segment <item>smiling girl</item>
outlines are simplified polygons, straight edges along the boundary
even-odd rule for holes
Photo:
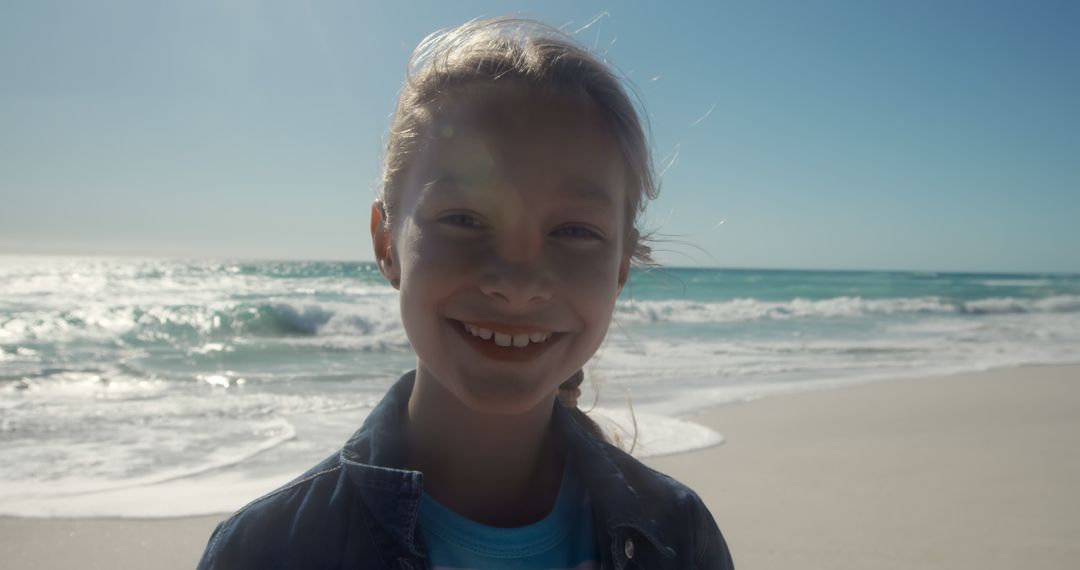
[[[200,568],[732,568],[730,553],[709,512],[695,493],[604,441],[572,403],[581,369],[602,343],[632,262],[649,259],[636,224],[645,202],[656,193],[646,137],[632,101],[608,67],[558,31],[532,21],[499,19],[476,21],[430,36],[417,49],[390,128],[380,195],[371,211],[371,230],[378,267],[400,294],[401,321],[418,358],[416,370],[401,378],[342,449],[294,481],[241,509],[214,531]]]

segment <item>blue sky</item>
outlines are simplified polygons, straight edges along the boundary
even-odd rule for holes
[[[666,236],[659,259],[667,264],[736,267],[1080,272],[1080,2],[963,1],[725,2],[677,3],[643,2],[285,2],[188,0],[171,2],[4,2],[0,10],[0,251],[236,258],[371,259],[367,220],[384,133],[410,49],[429,32],[480,16],[518,14],[576,28],[606,13],[578,39],[604,53],[634,83],[649,113],[657,162],[667,165],[661,198],[651,205],[647,226]]]

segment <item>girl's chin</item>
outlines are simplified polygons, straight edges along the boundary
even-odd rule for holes
[[[535,410],[540,406],[550,406],[557,392],[559,382],[552,384],[551,380],[539,374],[532,377],[503,373],[490,372],[486,373],[474,373],[461,376],[457,386],[448,388],[455,393],[465,406],[475,413],[493,415],[520,415]]]

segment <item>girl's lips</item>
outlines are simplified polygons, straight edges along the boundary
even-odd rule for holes
[[[500,346],[491,340],[485,340],[475,336],[467,330],[464,322],[452,319],[447,319],[448,323],[467,344],[483,356],[492,360],[514,362],[522,362],[532,360],[547,350],[562,337],[563,333],[551,332],[547,340],[537,343],[530,343],[525,347],[509,346]],[[509,327],[504,326],[500,328],[498,323],[484,323],[497,328],[492,328],[504,334],[511,334],[503,331],[517,330],[517,334],[523,334],[527,332],[538,332],[541,328]],[[475,324],[470,321],[470,325]]]
[[[551,329],[542,326],[526,325],[517,325],[487,321],[456,321],[454,322],[467,324],[477,328],[481,328],[490,330],[494,332],[511,335],[520,334],[528,334],[536,332],[550,334],[555,333]]]

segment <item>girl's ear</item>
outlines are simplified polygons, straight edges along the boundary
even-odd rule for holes
[[[377,200],[372,205],[370,226],[375,259],[380,272],[387,278],[396,290],[400,285],[400,269],[393,259],[392,250],[392,235],[385,214],[385,209],[381,201]]]

